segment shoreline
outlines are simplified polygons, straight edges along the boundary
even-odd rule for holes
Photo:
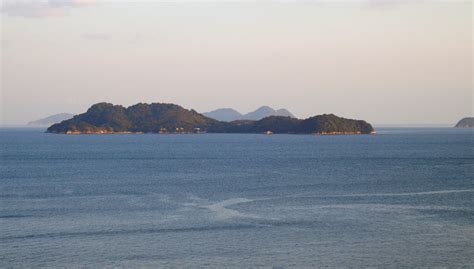
[[[376,135],[376,132],[371,133],[353,132],[333,132],[311,133],[306,133],[308,134],[300,133],[274,133],[270,134],[264,133],[228,133],[224,132],[220,133],[216,132],[201,132],[197,133],[193,132],[165,132],[167,133],[161,132],[109,132],[105,131],[95,132],[88,132],[70,131],[65,132],[46,132],[44,133],[63,135],[103,135],[126,134],[141,134],[164,135],[188,135],[211,134],[259,134],[268,136],[284,134],[285,135],[304,135],[325,136],[329,136],[352,135]]]

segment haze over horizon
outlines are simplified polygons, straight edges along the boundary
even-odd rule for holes
[[[473,115],[472,38],[472,1],[445,2],[433,1],[373,1],[367,0],[340,2],[320,1],[246,1],[234,2],[182,1],[175,3],[155,1],[124,2],[120,1],[64,0],[19,1],[3,0],[1,11],[1,94],[0,125],[18,125],[57,113],[82,113],[93,104],[104,101],[127,106],[140,102],[160,102],[173,103],[202,112],[228,107],[247,113],[265,104],[276,109],[286,108],[300,118],[326,113],[333,113],[339,116],[362,119],[375,124],[453,124],[462,118]]]

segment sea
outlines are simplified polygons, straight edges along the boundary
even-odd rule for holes
[[[45,133],[45,129],[3,128],[0,133],[0,268],[351,268],[474,268],[474,129],[436,128],[379,128],[377,135],[337,135],[333,136],[240,134],[162,134],[62,135]]]

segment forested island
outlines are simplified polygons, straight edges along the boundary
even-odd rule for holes
[[[46,130],[50,133],[75,134],[96,134],[119,133],[198,133],[202,132],[213,133],[258,133],[277,134],[281,133],[288,134],[369,134],[374,132],[374,128],[365,121],[342,118],[332,114],[325,114],[303,119],[281,116],[270,116],[257,121],[253,120],[238,120],[230,122],[219,121],[205,116],[193,110],[189,110],[175,104],[157,103],[148,104],[142,103],[127,107],[105,103],[99,103],[90,107],[85,113],[77,115],[72,118],[53,125]]]

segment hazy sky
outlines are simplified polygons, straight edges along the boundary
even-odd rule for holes
[[[364,119],[376,124],[454,123],[462,117],[473,115],[473,54],[472,1],[363,1],[222,1],[218,2],[196,1],[160,2],[152,1],[30,0],[1,0],[1,124],[18,124],[60,112],[82,113],[93,103],[105,101],[127,106],[139,102],[171,102],[203,112],[222,107],[232,107],[245,113],[262,105],[288,109],[300,118],[323,113],[334,113],[341,116]]]

